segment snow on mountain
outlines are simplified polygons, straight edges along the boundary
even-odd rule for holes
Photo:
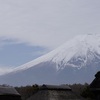
[[[90,34],[86,35],[82,35],[78,36],[67,42],[63,45],[54,50],[49,53],[34,60],[16,68],[12,71],[2,76],[1,75],[0,82],[3,83],[15,85],[19,80],[24,80],[20,82],[19,81],[18,85],[25,84],[31,84],[35,82],[40,84],[43,83],[59,84],[64,83],[82,82],[82,83],[86,82],[90,82],[93,78],[93,74],[97,73],[95,72],[99,70],[100,70],[100,67],[98,67],[100,64],[100,35],[98,34]]]
[[[77,60],[79,60],[83,62],[82,65],[76,66],[73,64],[72,68],[73,67],[75,67],[79,68],[83,66],[87,63],[88,60],[91,60],[92,61],[94,57],[98,57],[96,58],[100,59],[100,35],[96,34],[90,34],[86,35],[82,35],[78,36],[71,40],[67,42],[63,45],[47,54],[32,61],[25,64],[14,69],[16,71],[21,70],[25,70],[36,65],[40,63],[49,61],[55,63],[56,63],[56,68],[57,70],[62,69],[63,69],[64,65],[65,66],[70,64],[70,60],[73,58]],[[63,66],[62,65],[63,63]]]

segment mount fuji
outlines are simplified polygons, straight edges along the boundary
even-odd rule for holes
[[[80,35],[67,42],[61,46],[47,54],[44,55],[36,59],[18,67],[14,69],[8,73],[5,74],[0,76],[0,84],[6,84],[16,86],[22,85],[37,84],[65,84],[82,83],[86,83],[84,82],[90,83],[93,79],[96,72],[100,70],[100,35],[98,34],[88,34],[86,35]]]

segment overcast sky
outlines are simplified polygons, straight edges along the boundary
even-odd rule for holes
[[[100,0],[0,0],[0,64],[1,68],[5,68],[10,66],[12,67],[16,67],[40,56],[52,50],[77,35],[81,34],[96,33],[100,34]]]

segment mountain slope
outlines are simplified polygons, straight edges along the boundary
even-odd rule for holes
[[[20,85],[32,84],[36,83],[41,84],[47,83],[48,84],[54,84],[73,83],[80,83],[91,82],[95,73],[99,70],[100,70],[100,35],[96,34],[90,34],[86,35],[82,35],[78,36],[71,40],[67,42],[63,45],[47,54],[34,60],[16,68],[12,71],[7,74],[1,76],[0,78],[0,82],[1,84]]]

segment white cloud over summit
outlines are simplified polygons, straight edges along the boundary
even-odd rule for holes
[[[100,2],[99,0],[93,1],[95,0],[1,0],[0,3],[0,37],[6,39],[11,39],[17,42],[23,42],[31,45],[48,47],[50,48],[54,48],[71,38],[78,34],[95,33],[100,33],[100,19],[99,21],[100,15]]]

